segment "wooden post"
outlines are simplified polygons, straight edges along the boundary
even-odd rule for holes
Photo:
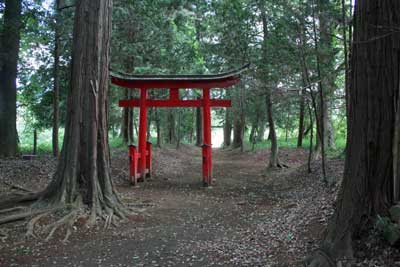
[[[211,133],[211,116],[210,93],[210,88],[204,88],[203,91],[203,185],[206,187],[211,185],[212,169],[212,154]]]
[[[141,88],[140,91],[140,112],[139,139],[139,151],[140,155],[139,166],[140,180],[144,179],[146,175],[146,150],[147,142],[146,144],[147,132],[147,107],[146,103],[147,99],[147,88]]]
[[[137,184],[138,170],[138,155],[136,147],[137,146],[131,145],[129,147],[129,156],[130,172],[130,176],[132,184],[135,185]]]

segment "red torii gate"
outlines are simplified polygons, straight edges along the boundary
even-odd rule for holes
[[[203,142],[202,151],[203,161],[202,166],[204,187],[210,185],[212,177],[212,154],[211,131],[211,107],[231,107],[231,100],[210,99],[210,90],[213,88],[225,88],[237,84],[240,80],[242,72],[248,68],[247,65],[237,70],[215,75],[122,75],[111,73],[111,79],[112,83],[119,86],[132,89],[140,89],[140,99],[119,100],[119,107],[140,107],[138,152],[134,145],[129,146],[130,166],[130,175],[133,184],[136,184],[139,178],[143,179],[147,176],[151,176],[152,160],[152,148],[151,143],[147,142],[147,107],[203,107]],[[202,89],[203,97],[197,100],[181,100],[179,97],[179,89]],[[169,99],[165,100],[148,99],[148,89],[169,89]]]

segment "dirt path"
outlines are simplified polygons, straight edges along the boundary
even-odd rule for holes
[[[25,241],[23,237],[24,225],[3,230],[9,234],[0,245],[0,266],[301,266],[301,262],[310,251],[317,246],[326,222],[326,218],[331,212],[331,205],[335,192],[324,188],[320,182],[318,172],[311,176],[307,174],[304,168],[298,168],[306,157],[303,150],[281,150],[282,160],[291,167],[285,170],[269,171],[265,169],[267,157],[267,152],[247,153],[240,153],[236,151],[214,151],[214,174],[216,181],[212,188],[201,188],[201,161],[199,149],[185,146],[178,152],[173,149],[164,149],[155,152],[155,164],[156,178],[141,184],[139,188],[132,188],[126,180],[125,154],[117,153],[113,158],[113,173],[123,201],[128,205],[145,208],[147,213],[142,216],[132,216],[129,222],[107,231],[101,230],[101,225],[96,229],[86,231],[77,225],[77,229],[66,245],[60,242],[63,233],[59,233],[61,238],[48,242],[37,240]],[[339,173],[342,166],[338,163]]]

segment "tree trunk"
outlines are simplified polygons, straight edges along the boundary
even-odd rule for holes
[[[168,110],[168,143],[171,144],[175,143],[176,139],[175,128],[175,118],[174,114],[172,110]]]
[[[146,139],[149,143],[151,140],[151,127],[153,116],[152,117],[154,110],[154,108],[150,108],[149,111],[147,123],[147,128]]]
[[[192,113],[191,111],[192,119],[192,126],[189,130],[189,131],[188,135],[189,133],[188,139],[190,144],[193,144],[194,142],[194,132],[196,128],[196,108],[192,108]]]
[[[16,116],[16,85],[18,58],[19,51],[21,22],[21,0],[5,0],[5,5],[3,18],[2,33],[0,41],[0,157],[15,157],[18,151],[17,139]]]
[[[129,107],[131,108],[128,108],[128,143],[133,144],[135,141],[135,137],[134,139],[135,133],[135,110],[133,107]],[[133,92],[131,89],[129,93],[129,98],[132,98],[133,94]],[[138,134],[135,135],[138,136]]]
[[[395,133],[394,128],[396,104],[399,98],[400,82],[399,83],[400,55],[399,35],[393,31],[400,28],[400,19],[398,15],[400,4],[399,0],[388,0],[382,1],[367,0],[356,2],[355,13],[354,39],[352,53],[349,97],[350,101],[348,139],[344,176],[338,199],[337,208],[328,228],[328,232],[323,247],[324,252],[312,257],[310,266],[331,266],[329,262],[338,263],[342,258],[353,258],[352,242],[355,237],[368,226],[372,224],[377,215],[387,215],[389,207],[393,204],[393,156],[391,152],[394,145],[399,145],[393,143]]]
[[[253,125],[252,123],[249,137],[249,141],[251,144],[256,143],[256,135],[257,129],[258,127],[256,122],[253,122]]]
[[[60,10],[59,12],[60,4],[60,0],[56,0],[55,7],[55,22],[54,31],[55,29],[54,49],[53,53],[54,59],[54,71],[53,75],[54,82],[53,87],[54,85],[53,92],[53,121],[52,142],[53,157],[59,157],[59,144],[58,140],[59,136],[59,96],[60,86],[59,73],[60,51]]]
[[[290,107],[289,105],[287,112],[288,112],[287,115],[285,129],[285,142],[288,142],[289,131],[290,119],[291,109],[290,111]]]
[[[326,141],[325,143],[326,134],[325,136],[326,129],[325,125],[327,118],[326,110],[325,95],[322,79],[321,68],[321,58],[323,58],[320,53],[320,42],[317,35],[316,16],[316,9],[315,4],[312,11],[313,19],[313,26],[314,46],[316,58],[317,69],[317,73],[319,81],[318,84],[319,102],[319,113],[318,115],[316,102],[317,101],[313,100],[314,107],[316,115],[317,125],[317,130],[320,143],[317,142],[317,149],[319,144],[320,145],[322,160],[322,168],[323,178],[324,182],[327,182],[326,170],[325,159],[325,155]],[[321,39],[323,39],[323,33],[321,33]],[[317,14],[321,17],[320,13]],[[323,2],[327,0],[323,0]],[[324,26],[320,26],[321,28]]]
[[[37,129],[34,129],[33,134],[33,149],[32,154],[35,155],[37,154]]]
[[[162,141],[161,134],[161,127],[160,122],[159,113],[158,109],[155,109],[155,119],[157,135],[157,147],[161,148],[161,139]]]
[[[279,151],[277,138],[274,120],[273,115],[273,109],[271,95],[271,90],[266,83],[265,89],[266,91],[266,104],[267,118],[269,126],[269,135],[268,139],[271,140],[271,154],[269,164],[269,168],[277,167],[281,167],[279,160]],[[263,58],[263,62],[268,62],[268,46],[267,42],[268,34],[268,21],[266,12],[264,6],[260,5],[263,33],[263,42],[262,46]],[[263,77],[266,78],[268,77]]]
[[[257,141],[258,137],[257,133],[259,133],[259,130],[260,116],[261,118],[260,113],[261,113],[258,105],[255,107],[256,111],[255,117],[252,123],[249,137],[249,141],[251,144],[255,144]]]
[[[271,96],[269,92],[266,96],[267,116],[269,125],[271,145],[271,154],[269,164],[269,168],[280,167],[281,167],[279,160],[279,151],[277,138],[274,120],[273,115],[273,109],[272,105]]]
[[[334,49],[333,38],[336,26],[332,17],[331,13],[334,8],[332,0],[318,0],[318,9],[319,31],[320,39],[318,44],[320,47],[317,52],[320,64],[319,71],[321,73],[320,78],[323,89],[324,101],[325,102],[320,104],[324,111],[320,113],[323,117],[323,124],[319,124],[324,128],[324,151],[327,148],[335,148],[334,127],[333,129],[331,109],[332,103],[331,97],[332,99],[337,88],[335,82],[337,78],[335,67],[335,55],[336,53]]]
[[[261,119],[259,130],[257,136],[257,142],[261,142],[264,141],[265,127],[265,123],[264,118],[262,121]]]
[[[125,145],[129,144],[129,132],[130,122],[129,118],[130,116],[129,112],[130,112],[128,107],[124,107],[122,111],[122,121],[121,134],[122,140]],[[128,99],[129,97],[129,89],[125,89],[125,99]]]
[[[118,198],[111,179],[109,147],[108,143],[107,112],[107,102],[109,78],[109,54],[111,27],[112,0],[77,0],[76,4],[73,42],[71,80],[67,106],[67,114],[64,143],[60,158],[55,175],[40,200],[52,204],[73,204],[77,202],[82,202],[91,208],[91,222],[95,222],[95,217],[105,215],[116,215],[123,218],[127,214],[124,207]]]
[[[203,145],[203,141],[202,139],[203,135],[202,130],[202,112],[201,108],[196,108],[196,146],[201,146]]]
[[[230,114],[231,114],[230,110],[228,109],[226,109],[225,112],[225,116],[224,133],[224,147],[228,147],[231,145],[232,139],[232,122]]]
[[[300,104],[299,123],[299,127],[298,134],[297,147],[299,147],[299,148],[303,146],[303,140],[305,127],[304,123],[305,111],[305,97],[306,91],[304,88],[301,92],[300,100]]]
[[[242,147],[243,141],[243,130],[244,126],[242,122],[241,116],[239,116],[234,120],[233,131],[233,141],[232,146],[233,148],[237,148]]]
[[[180,148],[181,140],[181,115],[182,117],[181,111],[182,110],[178,109],[178,117],[177,126],[176,143],[176,149],[179,149]]]

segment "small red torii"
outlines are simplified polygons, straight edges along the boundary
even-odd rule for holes
[[[239,69],[216,75],[122,75],[111,73],[111,79],[112,83],[119,86],[132,89],[140,89],[140,99],[119,100],[119,107],[140,107],[138,151],[134,145],[129,146],[130,169],[131,182],[136,185],[137,181],[151,175],[152,163],[152,144],[146,141],[147,135],[147,107],[199,107],[203,108],[203,136],[202,157],[203,185],[207,186],[211,185],[212,173],[212,154],[211,131],[211,107],[231,107],[231,100],[210,99],[210,90],[213,88],[224,88],[235,85],[240,82],[242,72],[249,68],[249,64]],[[179,89],[196,89],[202,89],[203,97],[197,100],[181,100],[179,97]],[[148,99],[148,89],[169,89],[169,99],[165,100]]]

